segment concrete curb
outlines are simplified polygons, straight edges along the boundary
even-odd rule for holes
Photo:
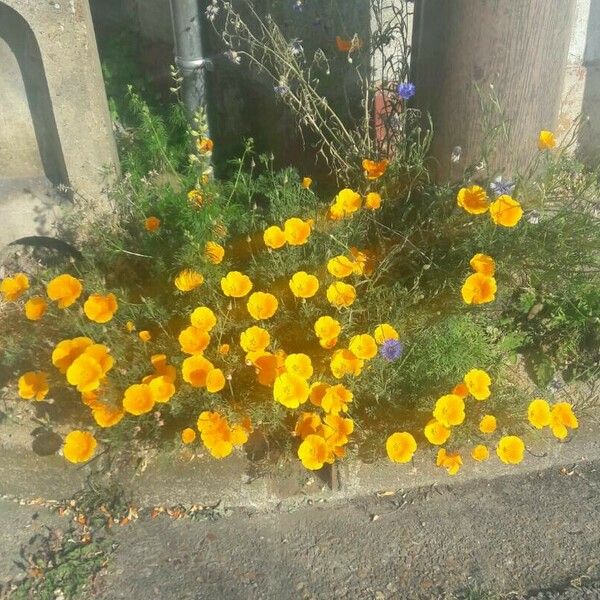
[[[256,511],[293,510],[311,503],[350,500],[379,493],[403,491],[418,488],[460,486],[469,482],[519,476],[529,473],[569,467],[578,464],[600,461],[600,438],[597,427],[587,426],[579,429],[570,441],[561,444],[548,434],[529,450],[522,464],[516,466],[504,465],[494,456],[484,463],[477,463],[468,456],[463,456],[464,466],[456,476],[451,477],[434,465],[436,448],[419,452],[411,465],[396,465],[384,458],[368,464],[355,459],[342,461],[336,465],[338,485],[333,490],[315,473],[305,471],[297,461],[275,465],[265,474],[257,476],[250,475],[255,467],[241,452],[219,462],[206,456],[191,459],[185,451],[160,455],[143,470],[121,469],[111,474],[119,482],[137,507],[189,505],[215,505]],[[83,487],[94,465],[73,466],[58,456],[40,457],[27,450],[3,448],[0,464],[0,497],[27,499],[41,498],[52,500],[67,498]]]

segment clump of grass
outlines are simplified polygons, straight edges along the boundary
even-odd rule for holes
[[[20,550],[21,560],[18,564],[26,575],[12,585],[12,598],[25,600],[33,597],[45,600],[53,600],[59,596],[68,600],[84,597],[87,592],[90,582],[97,573],[106,566],[114,547],[107,533],[114,523],[127,519],[129,508],[122,488],[113,483],[96,481],[90,478],[85,488],[72,498],[60,503],[57,509],[65,518],[70,518],[67,529],[54,528],[34,536]]]

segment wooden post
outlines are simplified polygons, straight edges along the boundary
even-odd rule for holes
[[[558,115],[574,12],[575,0],[418,0],[416,7],[413,41],[415,48],[412,76],[418,90],[413,104],[431,113],[434,129],[432,153],[438,164],[438,177],[445,178],[480,160],[486,132],[482,130],[482,113],[478,89],[489,96],[491,84],[503,110],[510,137],[491,157],[488,168],[508,174],[525,166],[535,151],[539,130],[555,128]],[[459,169],[452,169],[451,154],[456,145],[462,148]]]

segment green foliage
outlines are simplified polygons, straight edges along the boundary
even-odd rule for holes
[[[272,387],[257,384],[254,365],[239,344],[240,332],[254,323],[246,310],[246,299],[225,298],[219,282],[228,271],[241,270],[254,281],[253,291],[267,291],[277,295],[280,310],[266,324],[273,340],[269,350],[310,354],[315,370],[312,380],[335,383],[330,370],[331,349],[322,349],[314,333],[314,321],[323,314],[338,318],[343,329],[336,348],[346,347],[354,334],[372,333],[377,324],[389,322],[399,331],[405,354],[393,364],[378,355],[367,363],[360,377],[341,380],[355,395],[350,411],[363,437],[407,421],[420,428],[429,417],[435,397],[450,391],[472,367],[487,369],[496,381],[522,352],[534,378],[543,388],[560,368],[573,377],[592,374],[598,368],[599,326],[599,241],[595,205],[600,188],[597,177],[564,154],[536,153],[531,168],[515,177],[515,196],[520,199],[526,214],[516,228],[498,227],[486,215],[472,216],[456,206],[456,193],[463,184],[477,183],[487,188],[495,173],[471,169],[459,183],[439,184],[431,180],[426,158],[431,133],[422,133],[417,112],[404,111],[401,142],[386,173],[378,180],[366,180],[361,172],[359,144],[343,152],[338,139],[320,147],[334,149],[344,165],[337,175],[362,196],[377,191],[383,198],[381,210],[362,209],[340,221],[326,217],[333,195],[317,181],[311,189],[305,189],[295,169],[275,170],[273,157],[257,156],[249,139],[242,156],[230,165],[231,178],[214,181],[209,156],[195,143],[206,135],[206,118],[199,113],[192,128],[187,125],[179,103],[162,112],[130,86],[113,103],[124,175],[111,192],[111,214],[95,215],[91,201],[78,196],[63,223],[63,236],[82,249],[83,260],[43,268],[32,277],[32,290],[41,290],[54,275],[67,270],[81,279],[86,293],[116,293],[120,310],[109,324],[91,323],[76,306],[64,311],[53,307],[41,323],[23,322],[20,304],[10,305],[3,315],[3,365],[10,379],[31,368],[52,372],[51,390],[62,397],[75,396],[51,364],[51,350],[59,340],[85,335],[109,347],[116,363],[101,398],[119,407],[126,388],[152,374],[150,355],[164,352],[180,374],[184,358],[178,339],[196,305],[210,306],[219,318],[207,356],[228,375],[226,386],[220,395],[177,382],[177,394],[170,402],[139,418],[127,417],[116,426],[98,433],[100,441],[134,454],[156,444],[171,444],[182,427],[193,426],[200,410],[217,410],[235,422],[249,416],[262,435],[287,449],[297,414],[274,402]],[[487,306],[465,306],[459,290],[470,272],[469,259],[480,251],[496,259],[497,301]],[[326,301],[325,290],[334,281],[326,263],[338,254],[352,259],[362,251],[369,267],[348,276],[358,295],[351,307],[339,310]],[[266,248],[261,233],[270,225],[282,226],[290,216],[311,220],[312,232],[308,243],[272,251]],[[321,285],[317,297],[303,301],[292,296],[288,283],[293,273],[303,270],[316,275]],[[194,269],[204,275],[204,284],[187,294],[176,289],[173,280],[182,269]],[[226,248],[223,262],[215,265],[205,250],[206,242],[217,242]],[[496,407],[510,409],[510,394],[500,378]],[[110,89],[123,90],[123,75],[105,67]],[[130,322],[153,335],[147,345],[125,326]],[[143,225],[149,216],[161,220],[157,231],[147,231]],[[497,139],[503,129],[495,125],[490,139]],[[228,354],[217,352],[223,342],[231,346]],[[346,135],[342,122],[336,132]],[[302,92],[312,98],[314,88]]]

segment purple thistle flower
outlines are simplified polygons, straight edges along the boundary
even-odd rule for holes
[[[410,99],[415,95],[416,91],[415,85],[410,82],[402,82],[397,87],[397,93],[399,97],[406,101]]]
[[[404,350],[403,344],[399,341],[395,339],[389,339],[382,344],[380,348],[380,352],[381,356],[390,362],[392,362],[400,358]]]

